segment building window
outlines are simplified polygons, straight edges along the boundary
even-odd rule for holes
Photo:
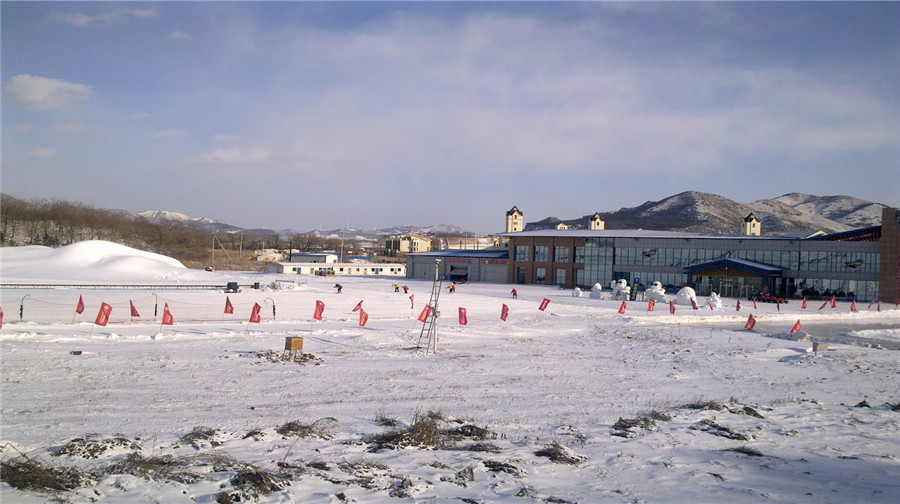
[[[555,284],[558,285],[565,285],[566,281],[566,270],[561,268],[557,269],[556,270],[556,275]]]
[[[535,246],[534,255],[534,262],[549,262],[549,246]]]
[[[515,248],[515,260],[520,261],[527,262],[529,259],[529,246],[517,245]]]
[[[554,248],[554,262],[561,263],[567,263],[569,258],[569,247],[558,247],[560,246]]]
[[[536,268],[535,279],[535,283],[545,283],[546,281],[546,269],[544,268]]]
[[[575,247],[575,251],[574,256],[575,263],[584,264],[585,262],[585,247],[581,246],[577,246],[579,247]]]

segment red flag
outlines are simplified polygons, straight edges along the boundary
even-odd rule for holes
[[[828,301],[825,301],[818,309],[818,311],[820,311],[824,309],[828,304]]]
[[[804,297],[802,301],[802,303],[801,308],[805,310],[806,308],[807,310],[807,297]]]
[[[501,313],[501,317],[500,317],[502,321],[506,321],[509,313],[509,309],[508,305],[504,304],[502,306]]]
[[[411,309],[413,309],[414,305],[414,295],[415,294],[409,296],[409,297],[411,304]]]
[[[366,311],[361,308],[359,310],[359,326],[363,328],[366,324],[368,320],[368,315]]]
[[[170,311],[167,302],[164,306],[164,309],[162,317],[162,325],[174,325],[174,318]]]
[[[316,320],[322,320],[322,316],[325,306],[323,301],[319,300],[317,300],[315,309],[313,317]]]
[[[710,300],[707,300],[707,303],[709,307],[710,311],[714,311],[714,308]]]
[[[878,301],[877,308],[877,312],[880,312],[881,310],[881,305],[880,301]]]
[[[836,308],[836,301],[835,296],[832,296],[831,301],[830,299],[830,304],[831,308]]]
[[[251,315],[249,321],[249,322],[254,323],[261,323],[261,314],[260,316],[261,306],[257,303],[255,303],[252,309]]]
[[[648,301],[647,311],[650,312],[654,311],[655,306],[655,302],[654,299],[650,298]]]
[[[458,320],[459,325],[467,325],[467,313],[466,308],[463,307],[459,307]]]
[[[352,311],[353,312],[355,312],[362,309],[362,305],[363,301],[362,299],[355,307]]]
[[[736,310],[738,313],[741,309],[741,306],[739,298],[736,303]]]
[[[85,306],[83,300],[83,298],[80,294],[79,298],[75,311],[77,314],[81,314],[85,311]]]
[[[754,309],[757,309],[757,304],[756,299],[754,296],[752,299]]]
[[[628,304],[624,301],[623,300],[618,311],[619,314],[624,314],[626,310],[627,305]]]
[[[2,306],[0,306],[0,329],[2,329],[3,317],[3,313]]]
[[[670,314],[675,314],[675,312],[676,310],[674,301],[669,301],[669,308]]]
[[[425,323],[428,319],[428,318],[431,314],[432,308],[430,305],[426,305],[423,309],[418,318],[419,321]]]
[[[544,311],[548,305],[550,301],[548,298],[543,298],[543,299],[539,307],[540,312],[541,311]]]
[[[781,303],[777,301],[776,300],[776,305],[777,311],[781,312],[780,311],[780,305]]]
[[[867,308],[869,309],[873,306],[876,301],[874,298],[869,304]]]
[[[691,301],[692,309],[694,310],[698,310],[698,307],[694,298],[691,298],[690,301]]]
[[[745,325],[745,329],[747,330],[751,330],[754,328],[756,321],[752,314],[750,314],[747,321]]]
[[[129,300],[130,306],[130,311],[131,317],[140,317],[140,315],[134,304],[133,304],[132,300]]]
[[[105,326],[107,325],[112,308],[108,303],[102,302],[98,314],[95,320],[95,325]]]
[[[853,312],[857,312],[858,310],[858,308],[855,300],[853,300],[850,307],[850,311]]]
[[[796,333],[801,331],[801,324],[799,319],[794,325],[790,331],[790,334],[796,334]]]
[[[226,301],[224,311],[225,314],[233,314],[234,310],[234,308],[228,296],[226,296]]]

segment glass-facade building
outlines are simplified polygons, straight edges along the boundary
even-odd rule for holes
[[[702,296],[714,291],[722,296],[741,297],[760,291],[787,298],[840,298],[864,301],[877,299],[896,302],[900,285],[898,275],[897,212],[886,208],[882,226],[809,238],[703,234],[641,230],[539,230],[504,234],[509,241],[508,281],[512,283],[541,284],[588,288],[598,283],[606,289],[612,281],[623,279],[640,289],[657,280],[673,292],[685,285],[693,287]]]

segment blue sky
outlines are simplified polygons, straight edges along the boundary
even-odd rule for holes
[[[643,3],[582,3],[54,2],[5,2],[0,3],[2,47],[2,192],[21,198],[65,199],[103,208],[175,211],[246,227],[310,229],[448,223],[483,233],[502,231],[505,211],[517,204],[529,222],[553,215],[563,219],[639,205],[687,190],[715,193],[745,203],[793,192],[852,196],[898,207],[900,198],[900,3]]]

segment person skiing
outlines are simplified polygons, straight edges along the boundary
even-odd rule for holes
[[[407,294],[409,289],[409,287],[405,285],[402,286],[402,287],[404,294]]]
[[[399,284],[395,283],[394,282],[393,286],[395,290],[393,291],[398,292],[399,292],[400,286]]]
[[[334,287],[339,294],[342,293],[342,286],[343,285],[335,283]]]
[[[512,297],[513,299],[517,299],[517,291],[514,287],[511,291]]]

